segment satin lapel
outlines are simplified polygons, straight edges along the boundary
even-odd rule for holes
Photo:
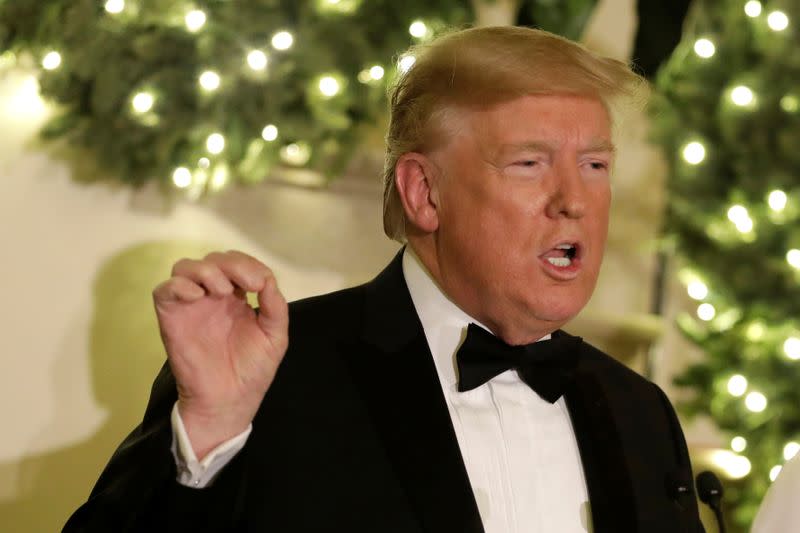
[[[424,531],[436,532],[483,533],[483,527],[428,345],[402,275],[401,252],[377,278],[367,286],[364,323],[363,346],[353,352],[351,371],[370,413],[375,427],[382,438],[388,456]]]
[[[597,375],[579,365],[575,378],[566,392],[565,397],[578,444],[588,489],[594,532],[638,532],[636,505],[629,471],[626,463],[616,422],[605,393]]]

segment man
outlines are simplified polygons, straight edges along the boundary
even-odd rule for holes
[[[169,363],[157,377],[144,421],[118,449],[88,500],[67,523],[66,531],[147,531],[151,530],[417,532],[656,532],[701,530],[691,487],[692,475],[683,435],[669,402],[658,388],[582,341],[557,330],[584,307],[594,288],[606,240],[613,155],[611,109],[619,98],[632,95],[640,81],[624,64],[589,53],[579,45],[544,32],[520,28],[479,28],[453,33],[415,50],[416,63],[392,91],[386,167],[385,226],[388,235],[408,244],[382,274],[362,286],[286,305],[268,268],[238,251],[177,262],[170,279],[155,289],[154,299]],[[258,292],[259,313],[247,306],[245,291]]]

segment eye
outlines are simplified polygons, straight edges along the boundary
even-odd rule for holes
[[[604,162],[598,161],[594,161],[589,163],[590,166],[592,170],[607,170],[608,168],[608,164]]]
[[[530,167],[534,167],[537,163],[537,161],[533,160],[521,160],[514,163],[515,166]]]

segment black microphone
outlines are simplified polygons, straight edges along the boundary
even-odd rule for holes
[[[723,494],[723,489],[722,484],[718,477],[711,471],[703,471],[696,476],[696,487],[700,500],[711,508],[715,515],[718,525],[718,529],[720,533],[725,533],[725,527],[721,509],[721,502]]]

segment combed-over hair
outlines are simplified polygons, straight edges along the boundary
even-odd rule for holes
[[[386,141],[384,172],[384,231],[391,238],[404,243],[406,219],[395,183],[395,168],[399,157],[406,153],[430,151],[447,138],[446,113],[458,108],[485,107],[528,95],[583,95],[599,98],[611,115],[619,100],[636,98],[645,84],[642,78],[623,62],[596,54],[579,44],[547,32],[529,28],[504,26],[475,28],[452,32],[409,50],[416,60],[412,67],[398,79],[390,91],[390,120]]]

